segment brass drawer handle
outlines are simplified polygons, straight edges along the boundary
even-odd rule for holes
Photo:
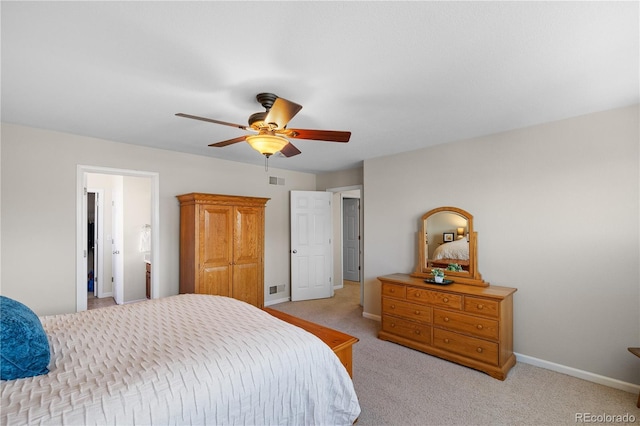
[[[391,307],[391,309],[395,309],[395,305],[392,304]]]
[[[391,323],[391,327],[394,328],[396,326],[395,323]]]
[[[481,330],[483,329],[483,325],[482,324],[478,324],[477,327],[477,329]]]
[[[445,341],[443,342],[448,344],[449,343],[449,339],[447,338],[446,338],[443,340]]]
[[[421,334],[420,330],[415,330],[415,334],[420,335]]]
[[[449,318],[448,317],[444,317],[444,319],[442,319],[446,322],[449,322]]]
[[[416,297],[420,297],[421,293],[420,292],[416,292],[415,295]]]
[[[420,311],[418,310],[416,310],[415,313],[415,315],[420,315]]]
[[[484,306],[482,304],[478,304],[477,307],[478,310],[482,310]]]
[[[449,299],[446,297],[444,297],[443,300],[444,303],[448,303]]]
[[[392,287],[389,291],[391,292],[389,293],[394,293],[395,291],[394,287],[393,289]]]
[[[478,347],[477,350],[478,353],[482,353],[483,351],[484,350],[480,347]]]

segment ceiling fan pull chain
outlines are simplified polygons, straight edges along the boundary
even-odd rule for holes
[[[265,172],[269,171],[268,170],[268,161],[269,157],[265,155]]]

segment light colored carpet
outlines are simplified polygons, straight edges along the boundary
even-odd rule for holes
[[[362,317],[362,308],[359,304],[359,289],[357,284],[346,283],[344,289],[337,290],[334,298],[308,301],[281,303],[270,307],[347,333],[361,339],[353,347],[354,384],[362,409],[357,426],[378,425],[558,425],[584,423],[575,418],[585,412],[593,416],[628,414],[635,417],[635,424],[640,424],[640,409],[636,408],[637,395],[590,382],[523,363],[517,363],[505,381],[496,380],[485,374],[396,344],[377,339],[380,322]]]

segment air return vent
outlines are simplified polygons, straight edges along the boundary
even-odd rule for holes
[[[269,179],[269,184],[274,185],[284,185],[285,183],[285,179],[283,178],[272,176],[270,176]]]

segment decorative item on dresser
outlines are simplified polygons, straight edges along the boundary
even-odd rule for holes
[[[518,289],[508,287],[492,286],[482,280],[477,268],[476,249],[477,234],[473,230],[473,216],[464,210],[452,207],[443,207],[429,211],[423,216],[418,247],[419,258],[417,267],[413,274],[395,274],[378,277],[381,283],[382,328],[377,337],[387,340],[485,372],[495,378],[504,380],[516,361],[513,351],[513,295]],[[448,285],[436,284],[430,279],[433,269],[442,263],[432,261],[434,243],[428,239],[431,234],[441,235],[449,229],[455,229],[463,226],[467,231],[469,246],[464,253],[469,266],[465,271],[447,270]],[[449,260],[452,264],[456,261],[449,256]],[[458,251],[450,251],[448,256]]]
[[[192,193],[177,196],[180,203],[180,293],[193,293],[219,295],[232,297],[262,308],[264,303],[264,211],[268,198],[263,198],[213,194]]]

